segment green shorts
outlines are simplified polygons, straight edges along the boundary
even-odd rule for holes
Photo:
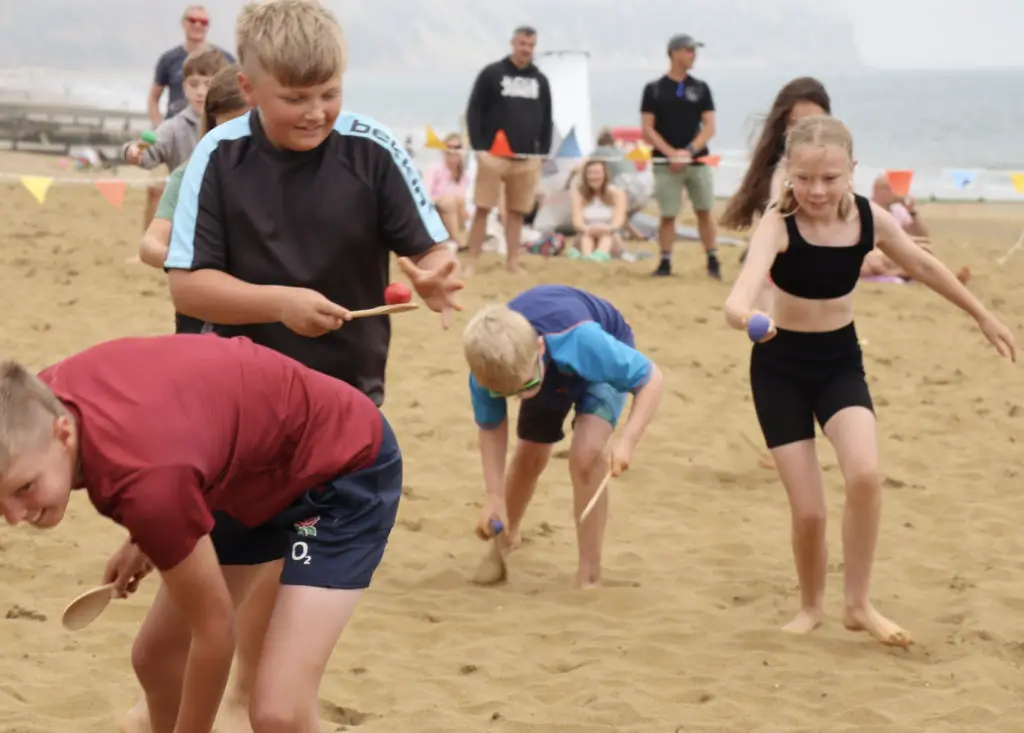
[[[682,206],[682,195],[684,186],[695,212],[711,211],[714,204],[714,177],[712,167],[705,165],[688,165],[675,172],[670,171],[666,164],[658,163],[653,168],[655,196],[661,218],[676,218]]]

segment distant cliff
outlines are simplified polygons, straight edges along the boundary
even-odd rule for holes
[[[786,66],[851,69],[861,67],[851,26],[839,12],[803,0],[478,0],[326,0],[342,20],[351,49],[351,67],[359,70],[428,72],[474,68],[505,53],[512,28],[520,24],[534,24],[540,33],[538,50],[569,49],[590,51],[592,68],[639,68],[663,64],[666,39],[675,32],[688,32],[707,44],[700,61],[703,68]],[[173,4],[164,0],[158,6],[139,0],[90,0],[79,4],[61,0],[31,0],[7,3],[0,13],[0,67],[45,67],[82,70],[152,66],[160,52],[181,38],[176,24],[184,1]],[[233,47],[233,25],[240,3],[236,0],[206,0],[213,21],[211,41]]]

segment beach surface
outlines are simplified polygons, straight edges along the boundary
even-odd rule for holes
[[[1024,730],[1024,461],[1024,367],[999,358],[969,318],[920,285],[861,284],[856,299],[858,329],[877,410],[885,486],[883,525],[873,585],[878,608],[910,631],[916,643],[908,650],[890,649],[842,628],[841,480],[832,448],[818,439],[830,505],[828,624],[805,638],[780,632],[798,605],[786,498],[774,472],[761,468],[744,435],[761,444],[747,383],[749,341],[724,323],[722,305],[738,269],[738,248],[722,248],[725,283],[707,280],[698,244],[680,243],[675,278],[651,280],[652,262],[601,264],[525,257],[526,277],[507,277],[493,254],[463,294],[465,309],[449,332],[426,310],[395,317],[385,410],[406,455],[406,492],[388,550],[371,589],[338,646],[320,693],[324,729],[378,733],[636,733],[786,731],[961,733]],[[508,584],[484,588],[470,582],[486,546],[472,534],[483,488],[459,338],[469,312],[540,281],[574,284],[613,300],[633,325],[639,346],[661,366],[667,379],[664,401],[627,474],[610,485],[611,516],[604,556],[606,588],[585,593],[571,589],[576,557],[565,442],[557,447],[524,525],[524,547],[511,557]],[[125,534],[77,494],[65,522],[53,531],[8,527],[0,536],[0,728],[7,733],[108,733],[139,695],[129,661],[130,645],[158,583],[150,577],[132,599],[114,602],[90,628],[73,634],[59,625],[64,604],[99,581],[104,565]],[[107,338],[172,332],[174,322],[163,273],[132,262],[140,234],[144,190],[130,187],[120,211],[89,185],[54,184],[41,206],[18,181],[0,181],[0,353],[38,368]],[[1000,314],[1024,345],[1024,251],[997,265],[1024,228],[1024,206],[922,204],[921,213],[934,233],[936,254],[952,268],[971,267],[971,289]],[[0,171],[82,177],[58,170],[54,158],[0,153]]]

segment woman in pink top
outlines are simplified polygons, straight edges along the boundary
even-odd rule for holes
[[[468,187],[468,178],[465,168],[462,142],[458,133],[452,133],[444,138],[446,149],[442,160],[436,163],[427,170],[425,180],[428,192],[438,211],[451,237],[461,242],[461,234],[467,219],[466,198]]]

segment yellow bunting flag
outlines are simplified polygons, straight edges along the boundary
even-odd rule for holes
[[[447,146],[445,144],[442,139],[438,137],[434,130],[428,125],[426,128],[426,139],[425,148],[432,149],[445,150]]]
[[[21,176],[20,180],[25,187],[40,204],[44,203],[49,189],[53,181],[52,177],[30,176]]]
[[[125,181],[113,180],[95,180],[94,185],[99,192],[107,199],[110,204],[119,209],[122,208],[125,196],[126,189],[126,185]]]
[[[641,146],[636,146],[625,155],[626,159],[636,162],[643,162],[651,159],[651,151]]]
[[[1010,174],[1014,190],[1018,193],[1024,193],[1024,172],[1015,172]]]

